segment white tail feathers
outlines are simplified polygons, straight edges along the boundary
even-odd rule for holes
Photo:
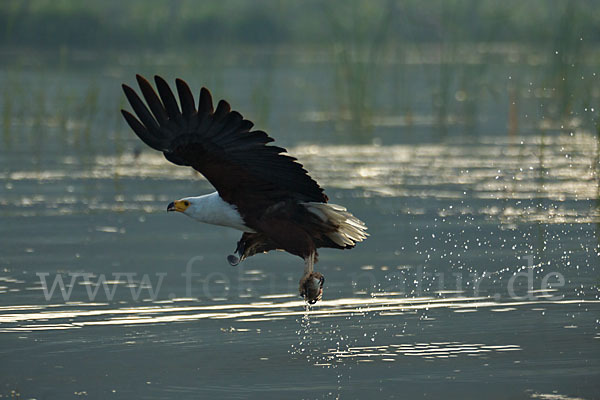
[[[336,204],[312,202],[304,203],[304,205],[307,209],[325,223],[332,225],[336,230],[327,235],[336,244],[344,247],[348,245],[353,246],[358,242],[360,242],[368,236],[366,232],[367,228],[363,222],[354,216],[344,207]]]

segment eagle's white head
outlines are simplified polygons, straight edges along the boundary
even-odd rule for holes
[[[184,214],[201,222],[217,225],[226,226],[246,232],[253,232],[253,229],[247,227],[243,219],[239,213],[236,207],[226,202],[215,192],[210,194],[196,197],[187,197],[170,203],[167,208],[167,211],[176,211]]]

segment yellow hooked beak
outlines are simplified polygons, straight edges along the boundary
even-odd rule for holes
[[[168,205],[167,212],[172,211],[185,212],[188,207],[190,206],[190,202],[186,200],[179,200],[172,202]]]

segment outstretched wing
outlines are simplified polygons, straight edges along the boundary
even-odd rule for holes
[[[132,129],[144,143],[156,150],[162,151],[168,160],[178,165],[190,166],[204,175],[216,189],[224,200],[237,206],[240,211],[250,211],[248,207],[264,208],[276,202],[292,198],[302,201],[326,202],[327,198],[323,191],[296,159],[286,154],[284,148],[267,144],[274,140],[261,130],[250,131],[254,123],[244,119],[237,111],[232,111],[228,103],[221,99],[214,111],[211,93],[205,88],[201,89],[197,110],[190,88],[183,80],[177,79],[176,83],[180,107],[173,93],[163,78],[155,76],[158,95],[148,81],[138,74],[137,80],[146,105],[132,88],[124,84],[123,90],[137,117],[122,109],[122,114]]]

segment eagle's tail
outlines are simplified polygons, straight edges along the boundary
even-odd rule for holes
[[[368,236],[366,224],[354,216],[344,207],[339,205],[329,203],[309,202],[304,204],[307,210],[319,218],[320,221],[326,224],[329,228],[325,234],[331,241],[342,248],[350,248],[354,247],[356,243],[364,240]]]

